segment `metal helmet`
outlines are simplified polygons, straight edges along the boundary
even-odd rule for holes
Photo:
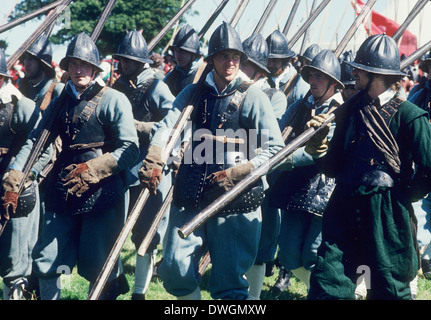
[[[299,56],[300,59],[308,61],[310,63],[317,54],[322,50],[320,46],[317,44],[312,44],[305,50],[303,54]]]
[[[356,59],[352,62],[345,62],[355,68],[372,73],[379,74],[388,75],[405,76],[406,74],[400,71],[400,53],[397,44],[393,38],[383,34],[380,34],[371,36],[364,41],[357,52]]]
[[[147,43],[143,36],[140,32],[136,30],[132,30],[123,37],[117,50],[117,54],[113,54],[113,58],[118,60],[121,57],[137,61],[141,63],[147,63],[152,64],[153,62],[149,57],[149,55]]]
[[[8,73],[6,58],[5,54],[4,49],[1,48],[0,51],[0,76],[11,78],[13,77]]]
[[[73,58],[81,60],[90,64],[96,68],[100,72],[104,71],[100,66],[99,53],[98,49],[94,42],[86,33],[82,32],[75,37],[68,46],[65,57],[59,63],[60,67],[64,70],[68,69],[69,60]]]
[[[227,50],[232,50],[236,51],[242,55],[241,61],[244,61],[248,58],[244,51],[240,37],[231,25],[225,22],[223,22],[213,33],[210,38],[208,46],[208,54],[205,60],[207,60],[215,54],[222,51]]]
[[[294,51],[290,50],[288,41],[284,35],[283,33],[278,30],[276,30],[266,38],[266,41],[268,45],[269,51],[269,58],[279,58],[283,59],[288,58],[292,58],[296,55]]]
[[[182,49],[189,52],[201,55],[200,48],[200,41],[198,36],[195,30],[190,25],[186,24],[179,30],[174,39],[173,43],[170,47],[171,49],[173,48],[177,48]]]
[[[353,67],[352,67],[345,62],[350,62],[354,61],[355,55],[351,50],[343,53],[344,54],[340,57],[341,71],[341,82],[346,86],[351,85],[355,85],[355,78],[352,73],[353,69]]]
[[[246,39],[243,43],[243,48],[248,57],[248,61],[250,61],[269,74],[271,72],[267,68],[268,58],[269,52],[267,44],[263,36],[259,34],[255,34]]]
[[[305,81],[308,83],[309,78],[311,70],[317,70],[325,74],[334,80],[338,83],[337,88],[344,88],[344,84],[340,81],[341,75],[341,67],[339,61],[335,55],[331,50],[325,49],[315,56],[310,65],[304,66],[304,67],[301,73]]]
[[[52,62],[52,49],[51,45],[49,41],[45,35],[41,35],[26,51],[23,57],[25,60],[25,55],[29,55],[34,57],[38,59],[45,67],[51,76],[55,76],[55,71],[51,64]]]

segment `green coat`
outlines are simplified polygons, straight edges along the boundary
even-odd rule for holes
[[[318,261],[311,277],[310,299],[354,299],[355,284],[358,277],[363,276],[370,290],[368,294],[368,299],[410,299],[410,281],[416,276],[418,267],[417,244],[415,230],[415,219],[411,202],[431,191],[431,182],[428,174],[431,170],[431,130],[426,113],[415,105],[406,101],[401,104],[390,123],[389,128],[398,144],[401,163],[401,172],[396,178],[394,187],[383,187],[348,184],[338,182],[329,202],[323,218],[322,235],[322,244],[318,252]],[[354,142],[346,141],[349,119],[360,106],[355,99],[344,103],[336,117],[336,127],[327,155],[315,161],[326,175],[337,178],[345,166],[349,165],[345,146]],[[422,177],[422,181],[412,180],[413,162],[418,166],[418,175]]]

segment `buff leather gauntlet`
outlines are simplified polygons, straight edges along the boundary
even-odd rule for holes
[[[162,177],[162,172],[164,164],[161,157],[162,153],[162,149],[157,146],[153,145],[149,147],[148,152],[146,157],[143,161],[142,167],[140,169],[138,173],[140,181],[143,187],[148,188],[151,193],[156,194],[157,189],[161,181]]]
[[[4,175],[2,182],[3,195],[1,199],[3,208],[2,213],[3,216],[7,221],[10,217],[10,213],[15,214],[18,204],[18,200],[19,196],[18,192],[19,190],[19,186],[24,177],[24,173],[16,169],[12,169]],[[35,178],[34,175],[30,175],[24,185],[24,189],[29,187],[33,182]]]
[[[208,176],[206,180],[207,189],[205,192],[205,196],[209,201],[213,201],[232,188],[239,182],[247,176],[254,169],[254,165],[250,162],[242,164],[229,168],[225,170],[216,172]]]
[[[330,130],[330,125],[328,125],[323,128],[316,134],[306,143],[305,150],[307,153],[313,156],[320,156],[324,154],[328,150],[328,146],[327,142],[328,142],[327,136]],[[309,129],[311,127],[319,128],[328,119],[329,115],[325,114],[321,114],[314,116],[311,120],[306,123],[305,129]]]
[[[79,197],[92,186],[97,184],[101,181],[113,175],[118,174],[119,169],[116,161],[110,153],[105,153],[105,154],[81,164],[72,164],[64,169],[69,172],[63,180],[64,186],[68,188],[68,193]]]

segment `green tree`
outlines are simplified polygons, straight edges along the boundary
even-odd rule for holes
[[[142,30],[144,38],[149,42],[159,32],[181,7],[181,0],[117,0],[111,14],[108,18],[97,42],[101,57],[105,56],[116,52],[119,44],[126,32],[134,29],[138,30]],[[64,26],[55,33],[50,36],[50,41],[55,44],[59,44],[66,43],[79,33],[82,32],[91,33],[103,9],[109,0],[75,0],[69,5],[70,19],[70,26]],[[29,13],[55,1],[56,0],[27,0],[19,3],[16,7],[14,13],[9,20],[13,20],[25,14]],[[171,38],[173,31],[172,29],[158,44],[154,51],[158,52],[162,48],[164,48]],[[184,22],[185,16],[179,21]],[[186,14],[197,14],[195,12]]]

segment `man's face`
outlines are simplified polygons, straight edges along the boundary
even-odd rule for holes
[[[356,90],[362,90],[366,89],[367,86],[370,79],[368,73],[368,72],[358,69],[354,68],[356,69],[353,69],[352,74],[355,78],[355,86]]]
[[[141,63],[137,61],[130,59],[122,57],[119,60],[120,66],[121,64],[122,74],[126,77],[130,77],[134,75],[141,67]]]
[[[173,49],[174,57],[175,59],[178,67],[182,68],[186,68],[190,66],[194,59],[194,54],[188,51],[179,48],[175,48]]]
[[[70,59],[68,69],[69,75],[71,80],[75,85],[79,89],[85,89],[90,83],[95,75],[95,71],[94,67],[90,64],[78,59]]]
[[[260,78],[265,76],[256,65],[251,62],[252,61],[246,60],[240,67],[241,71],[245,73],[253,82],[258,81]]]
[[[239,70],[241,55],[236,51],[230,50],[226,50],[218,53],[214,55],[213,60],[214,70],[215,70],[214,74],[216,83],[220,81],[226,85],[232,81],[236,76]]]
[[[5,79],[5,77],[0,75],[0,88],[4,85]]]
[[[314,98],[320,98],[324,96],[327,92],[329,87],[333,81],[333,80],[323,73],[317,70],[311,70],[310,69],[308,82],[310,86],[310,91]]]
[[[276,77],[282,74],[284,70],[283,67],[283,59],[275,58],[271,58],[269,59],[268,60],[267,67],[269,71],[270,71],[272,76],[276,76]]]
[[[40,65],[37,59],[31,56],[27,56],[24,60],[24,65],[23,63],[25,70],[24,69],[25,77],[26,78],[30,80],[37,78],[39,74],[40,70]]]

